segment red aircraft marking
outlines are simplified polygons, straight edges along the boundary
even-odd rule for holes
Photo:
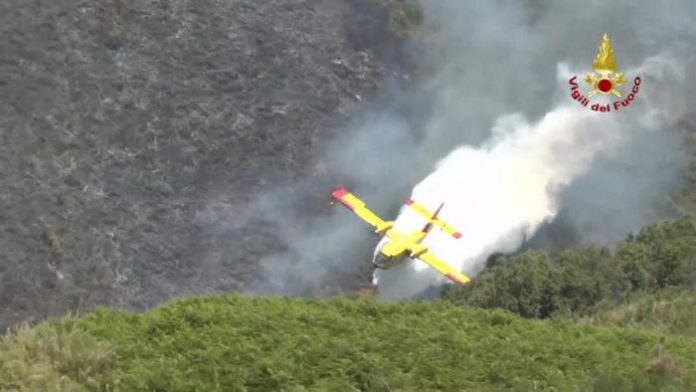
[[[452,274],[446,274],[446,277],[453,281],[453,282],[461,284],[465,284],[455,276]]]
[[[345,200],[344,196],[350,193],[344,188],[340,188],[340,187],[333,190],[332,194],[333,196],[346,206],[351,209],[354,209],[354,206]]]

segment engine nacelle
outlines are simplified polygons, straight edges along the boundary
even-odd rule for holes
[[[412,258],[416,258],[428,251],[428,247],[424,245],[418,244],[412,247],[411,256]]]

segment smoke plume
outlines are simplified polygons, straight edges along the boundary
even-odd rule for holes
[[[484,262],[493,252],[511,252],[517,250],[525,240],[533,236],[542,224],[552,221],[559,212],[561,192],[578,177],[588,172],[595,158],[601,154],[609,156],[626,140],[661,126],[664,107],[648,103],[636,110],[612,113],[599,113],[568,99],[532,124],[520,113],[500,117],[491,132],[490,138],[479,147],[463,146],[454,150],[438,163],[434,171],[414,187],[411,198],[435,209],[441,203],[446,203],[439,216],[453,225],[464,235],[461,239],[454,239],[444,232],[433,230],[424,242],[442,258],[467,274],[476,274]],[[443,278],[420,261],[412,261],[388,280],[382,282],[382,294],[384,298],[414,295]],[[420,229],[423,219],[408,208],[403,208],[393,227],[407,232]],[[664,67],[674,65],[671,61],[656,64],[649,62],[651,66],[640,67],[642,77],[661,82],[657,77],[665,72]],[[559,70],[560,86],[567,89],[569,73],[566,65],[560,65]],[[609,103],[616,100],[599,97],[592,102]],[[639,74],[632,70],[628,74]]]
[[[591,243],[610,244],[636,229],[670,215],[662,212],[670,194],[680,187],[682,172],[682,124],[693,120],[688,110],[696,101],[696,57],[696,32],[689,15],[696,15],[696,5],[690,1],[675,2],[666,8],[652,2],[622,1],[579,6],[568,2],[502,2],[445,0],[421,2],[424,18],[421,34],[412,49],[419,57],[419,85],[409,91],[393,91],[386,103],[374,101],[369,115],[360,114],[319,160],[332,179],[339,179],[386,219],[399,213],[395,227],[405,230],[420,229],[424,220],[400,206],[408,196],[432,208],[446,202],[440,216],[460,230],[464,237],[457,241],[435,230],[426,240],[438,256],[474,276],[491,253],[515,251],[547,223],[560,220],[579,234],[570,245]],[[293,222],[313,234],[293,244],[290,232],[284,235],[291,251],[262,260],[270,272],[283,265],[272,291],[295,292],[284,280],[288,267],[311,282],[319,281],[346,263],[356,264],[369,257],[376,241],[362,222],[343,210],[327,217],[303,218],[298,214]],[[568,81],[575,74],[582,85],[585,72],[592,72],[592,63],[604,31],[610,35],[620,71],[626,73],[628,81],[621,91],[629,92],[633,76],[640,75],[642,82],[636,101],[614,113],[596,113],[571,99]],[[409,298],[444,280],[419,262],[410,261],[393,270],[377,272],[382,298]],[[260,209],[268,215],[282,216],[273,202]],[[298,200],[307,196],[301,189],[315,189],[305,183],[294,192]],[[309,178],[308,183],[325,185],[328,194],[330,184]],[[294,254],[295,264],[289,264],[287,254]]]

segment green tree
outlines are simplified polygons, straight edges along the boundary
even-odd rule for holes
[[[558,305],[559,285],[558,270],[552,265],[547,253],[539,251],[529,251],[512,258],[501,258],[495,267],[476,281],[469,287],[459,287],[446,290],[444,297],[456,303],[485,308],[502,308],[516,313],[528,318],[542,318],[551,316],[557,309]]]
[[[613,255],[609,249],[591,247],[580,250],[567,250],[550,260],[547,254],[539,251],[522,253],[514,256],[492,258],[480,276],[468,287],[447,288],[443,294],[444,298],[460,305],[505,309],[527,317],[547,317],[558,314],[577,317],[590,315],[628,302],[644,293],[655,293],[667,290],[689,291],[696,287],[696,220],[688,218],[664,222],[644,228],[636,235],[629,235],[626,240],[619,242]]]
[[[623,299],[631,292],[640,291],[649,291],[655,289],[657,285],[654,272],[656,272],[651,262],[651,247],[647,244],[636,242],[622,241],[618,244],[615,259],[617,271],[617,280],[615,283],[615,293]]]
[[[591,311],[596,305],[609,296],[617,274],[613,267],[611,255],[608,249],[588,248],[583,250],[567,250],[561,253],[556,262],[559,267],[560,283],[560,295],[559,302],[562,311],[567,314],[585,314]]]

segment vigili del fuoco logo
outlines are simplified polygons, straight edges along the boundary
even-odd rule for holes
[[[584,81],[593,88],[585,96],[581,92],[576,74],[569,81],[571,93],[571,97],[582,105],[586,107],[590,104],[590,100],[594,97],[603,96],[610,96],[610,98],[615,98],[613,102],[605,103],[595,103],[590,106],[591,111],[606,112],[618,111],[620,108],[629,106],[636,97],[639,91],[641,80],[640,76],[635,76],[633,80],[633,85],[629,93],[625,97],[620,87],[624,85],[626,81],[625,73],[617,72],[617,65],[609,36],[605,33],[603,36],[598,53],[593,63],[593,68],[594,72],[586,74]]]

